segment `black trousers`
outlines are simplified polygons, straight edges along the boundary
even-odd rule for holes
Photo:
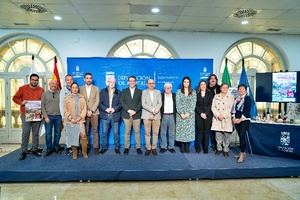
[[[204,130],[206,131],[200,131],[202,132],[197,131],[195,141],[195,146],[196,150],[200,150],[202,149],[206,150],[208,149],[209,137],[209,132],[211,131],[207,130]]]
[[[244,120],[246,121],[243,121],[239,124],[235,124],[235,127],[238,133],[240,141],[240,148],[241,152],[245,152],[246,146],[246,133],[249,129],[250,121],[248,120]]]

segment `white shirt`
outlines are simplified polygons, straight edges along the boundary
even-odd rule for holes
[[[173,108],[173,100],[172,95],[171,93],[168,97],[165,93],[164,96],[165,94],[164,105],[164,113],[174,113]]]
[[[153,103],[154,93],[154,92],[149,90],[150,98],[152,103]]]
[[[205,95],[205,91],[201,91],[201,97],[204,97]]]
[[[85,85],[87,96],[88,100],[89,99],[92,85]]]
[[[115,89],[116,88],[110,89],[108,87],[109,97],[109,108],[112,108],[112,102]]]
[[[135,88],[128,88],[130,89],[131,97],[132,99],[134,95]]]

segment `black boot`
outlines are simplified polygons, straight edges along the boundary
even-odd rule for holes
[[[180,152],[183,153],[185,152],[185,145],[182,141],[180,144]]]
[[[185,143],[185,152],[188,153],[189,153],[189,142]]]

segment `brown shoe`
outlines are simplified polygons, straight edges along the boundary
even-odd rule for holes
[[[152,149],[152,154],[156,156],[158,155],[157,149]]]
[[[151,154],[151,150],[146,150],[145,155],[145,156],[149,156]]]

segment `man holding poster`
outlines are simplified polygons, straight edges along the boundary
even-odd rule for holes
[[[44,89],[39,86],[38,87],[39,80],[39,76],[36,74],[31,74],[30,77],[30,83],[23,86],[19,88],[19,89],[13,97],[13,101],[20,106],[21,117],[22,123],[22,139],[21,148],[22,152],[20,156],[19,160],[24,160],[26,157],[28,149],[29,138],[30,136],[30,132],[32,129],[32,146],[33,150],[32,154],[36,156],[40,156],[42,155],[38,152],[39,138],[39,131],[41,123],[41,116],[40,117],[34,116],[31,121],[29,117],[25,118],[25,106],[29,107],[28,106],[27,104],[33,103],[34,101],[36,106],[38,101],[40,106],[41,104],[41,97],[44,91]],[[41,110],[41,107],[39,107],[39,110]],[[40,120],[36,120],[38,117]]]

